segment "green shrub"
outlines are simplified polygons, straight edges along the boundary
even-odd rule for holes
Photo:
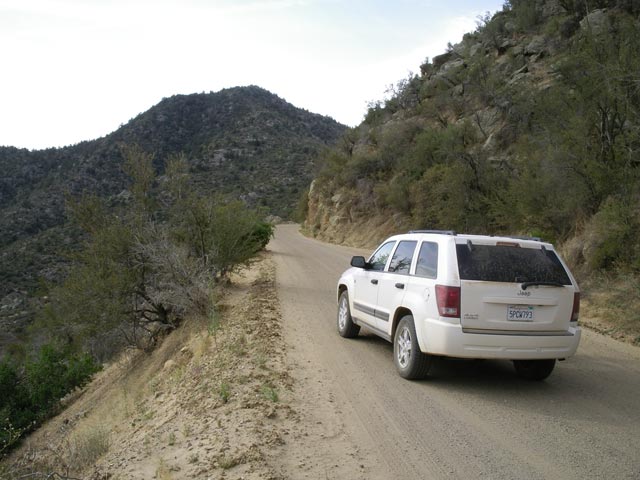
[[[299,223],[303,223],[307,219],[309,202],[309,189],[304,189],[301,194],[296,208],[293,215],[293,220]]]
[[[542,18],[542,13],[538,5],[538,3],[530,0],[509,0],[509,4],[513,13],[518,30],[526,32],[533,30],[540,22]]]
[[[416,202],[413,212],[413,220],[414,224],[423,228],[431,228],[451,230],[467,231],[467,211],[470,201],[468,185],[471,173],[463,164],[439,164],[428,169],[420,181],[415,183],[412,190],[412,196]]]
[[[15,391],[16,393],[18,378],[18,373],[14,364],[7,359],[4,359],[0,364],[0,410],[11,407],[12,400],[14,400],[16,396]]]
[[[11,448],[22,434],[38,425],[52,414],[57,408],[62,397],[76,388],[84,385],[100,368],[89,355],[74,352],[69,349],[47,344],[41,347],[33,358],[28,359],[22,369],[10,359],[6,358],[0,362],[0,453]]]
[[[267,246],[274,234],[274,227],[271,223],[263,221],[258,221],[254,224],[252,232],[249,235],[247,241],[253,245],[256,253],[262,250]]]
[[[640,260],[637,256],[638,252],[635,247],[640,229],[638,219],[634,213],[634,209],[620,197],[610,197],[592,219],[591,224],[592,246],[588,249],[586,261],[591,269],[605,269],[615,266],[624,266],[628,268],[639,268]]]
[[[384,206],[388,206],[395,210],[406,214],[410,214],[413,203],[409,188],[410,186],[410,180],[404,175],[395,176],[389,183],[380,183],[377,185],[375,190],[377,195],[381,200]]]

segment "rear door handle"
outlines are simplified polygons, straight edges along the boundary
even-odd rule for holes
[[[378,284],[378,280],[376,279],[372,279],[371,282],[372,284],[376,285]]]
[[[405,285],[406,284],[401,283],[397,283],[396,282],[395,287],[399,289],[404,289]]]

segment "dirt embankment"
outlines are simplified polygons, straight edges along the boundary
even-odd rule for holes
[[[353,191],[343,190],[333,194],[328,193],[319,188],[315,180],[311,185],[309,193],[307,218],[302,227],[304,232],[308,235],[323,241],[348,246],[362,248],[374,248],[385,238],[395,233],[408,230],[408,223],[406,218],[399,214],[386,216],[379,214],[377,209],[367,203],[372,196],[364,194],[354,197]]]
[[[69,403],[68,408],[29,437],[21,448],[5,462],[3,478],[14,478],[21,474],[41,472],[43,479],[55,472],[62,477],[101,479],[169,479],[173,478],[232,479],[282,478],[275,466],[279,448],[288,442],[297,423],[297,414],[290,406],[292,380],[288,372],[280,326],[279,306],[275,291],[273,262],[266,254],[252,269],[235,278],[221,295],[217,313],[206,319],[191,320],[165,340],[161,347],[150,355],[130,353],[100,373],[94,382]]]

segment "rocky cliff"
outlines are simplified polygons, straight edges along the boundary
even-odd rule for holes
[[[420,65],[420,73],[399,81],[390,97],[371,106],[362,124],[346,133],[336,147],[323,156],[323,167],[310,188],[305,229],[318,238],[358,246],[372,247],[389,234],[419,228],[454,230],[467,233],[532,235],[558,244],[583,288],[583,318],[603,320],[594,327],[640,344],[640,315],[632,313],[640,310],[640,73],[640,6],[638,2],[607,0],[588,2],[565,0],[512,0],[499,12],[480,21],[478,28],[442,54]]]

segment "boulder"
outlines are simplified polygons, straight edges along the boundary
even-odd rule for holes
[[[524,54],[525,50],[523,46],[521,45],[517,45],[512,48],[511,52],[513,55],[514,56],[519,56]]]
[[[507,50],[515,46],[516,45],[514,41],[510,39],[505,39],[499,46],[497,51],[501,54],[505,53]]]
[[[469,53],[471,57],[472,57],[478,54],[483,54],[485,53],[485,49],[483,45],[481,43],[477,43],[477,44],[472,45],[469,50]]]
[[[598,35],[606,33],[609,31],[610,25],[609,18],[607,14],[607,9],[598,9],[590,13],[580,21],[580,28],[584,31],[589,31],[594,34]]]
[[[524,50],[524,55],[535,55],[540,54],[545,52],[546,48],[546,40],[544,36],[540,35],[535,35],[532,39],[526,46]]]
[[[464,42],[461,42],[454,45],[453,45],[451,49],[454,54],[455,55],[460,57],[464,56],[466,48]]]
[[[517,31],[517,27],[515,23],[512,21],[506,21],[504,25],[505,30],[509,33],[513,33]]]
[[[564,9],[561,5],[559,0],[546,0],[542,7],[542,15],[544,19],[554,16],[562,14],[566,11]]]
[[[441,71],[442,72],[447,72],[451,70],[460,68],[465,66],[465,63],[463,59],[457,59],[448,62],[442,66]]]
[[[446,63],[454,58],[454,52],[450,51],[443,54],[437,56],[433,58],[433,62],[432,62],[435,68],[438,68],[442,66]]]

